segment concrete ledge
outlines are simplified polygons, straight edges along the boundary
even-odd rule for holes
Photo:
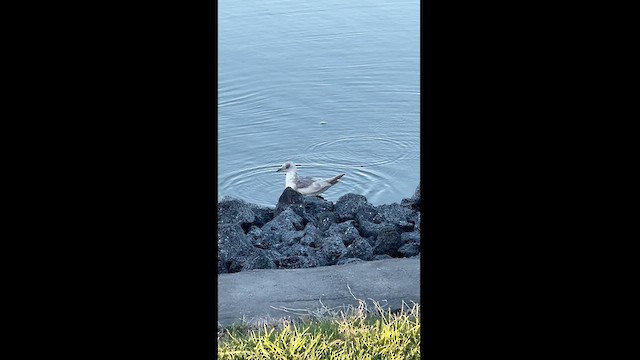
[[[245,320],[262,319],[269,317],[278,318],[292,314],[271,308],[271,306],[278,308],[282,306],[291,309],[315,309],[320,307],[319,298],[326,307],[358,304],[349,291],[347,283],[356,297],[365,300],[371,298],[377,301],[387,300],[381,303],[385,308],[400,309],[403,300],[411,306],[412,302],[420,303],[420,257],[387,259],[350,264],[300,269],[273,269],[245,271],[218,275],[218,321],[223,325],[240,322],[244,314]]]

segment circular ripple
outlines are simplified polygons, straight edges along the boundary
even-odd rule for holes
[[[262,206],[274,207],[284,188],[284,176],[276,171],[281,164],[272,164],[248,168],[243,168],[224,174],[219,174],[219,184],[218,186],[219,200],[225,196],[229,196]]]
[[[306,163],[299,166],[298,173],[302,176],[308,176],[326,178],[334,176],[340,173],[345,173],[338,183],[326,191],[322,196],[328,201],[336,202],[343,195],[349,193],[364,195],[369,202],[377,206],[389,202],[389,198],[398,203],[402,198],[410,196],[413,189],[405,189],[399,188],[393,177],[389,177],[389,172],[379,168],[353,167],[346,166],[338,167],[327,165]],[[275,172],[282,164],[272,164],[240,169],[224,174],[220,174],[220,180],[218,190],[219,195],[218,202],[224,197],[228,196],[266,207],[275,207],[281,194],[285,187],[284,173]]]
[[[409,145],[406,141],[381,137],[369,136],[352,136],[324,141],[311,145],[306,149],[305,153],[313,157],[316,162],[314,165],[327,164],[332,164],[332,167],[343,167],[347,168],[360,167],[370,167],[399,162],[410,155]]]

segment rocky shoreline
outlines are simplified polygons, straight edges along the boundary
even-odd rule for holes
[[[315,197],[305,197],[290,188],[284,190],[275,209],[262,207],[237,199],[225,197],[218,204],[218,273],[230,273],[255,269],[289,269],[336,265],[354,262],[417,256],[420,250],[420,183],[412,197],[389,205],[372,206],[364,196],[350,193],[342,196],[335,203]]]

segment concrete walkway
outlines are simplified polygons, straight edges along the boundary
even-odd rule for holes
[[[349,304],[357,306],[358,302],[349,291],[348,284],[354,296],[367,301],[367,305],[371,308],[372,304],[369,298],[379,301],[384,308],[401,309],[403,299],[409,306],[420,301],[420,257],[408,258],[377,260],[351,264],[299,269],[270,269],[246,271],[235,273],[218,275],[218,321],[223,325],[240,322],[244,315],[245,320],[254,322],[270,318],[278,318],[288,316],[295,317],[295,314],[272,308],[305,309],[314,310],[322,307],[319,298],[327,308]],[[308,313],[304,310],[297,311],[297,313]]]

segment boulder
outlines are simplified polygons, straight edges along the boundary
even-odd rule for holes
[[[242,270],[245,264],[246,260],[256,254],[257,250],[253,245],[248,235],[245,235],[239,224],[232,224],[228,225],[218,225],[218,258],[224,262],[218,265],[220,272],[237,272]]]
[[[242,200],[225,197],[222,201],[218,203],[218,225],[233,224],[237,224],[244,228],[249,227],[255,220],[255,215],[252,209],[251,205]]]
[[[363,262],[363,260],[358,258],[341,258],[343,259],[338,260],[336,264],[337,265],[343,265],[347,264]]]
[[[367,201],[365,196],[350,193],[340,197],[335,205],[335,213],[339,221],[337,222],[343,222],[349,220],[355,220],[360,223],[364,220],[373,222],[374,217],[377,215],[377,211],[375,207]]]
[[[274,214],[277,217],[281,213],[287,209],[290,209],[302,218],[305,216],[305,207],[304,202],[303,195],[289,187],[287,187],[283,192],[280,197],[277,204]]]
[[[360,222],[359,231],[361,236],[365,238],[373,237],[377,237],[383,230],[388,231],[396,231],[396,227],[392,224],[388,223],[384,223],[378,224],[371,222],[365,220],[365,221]]]
[[[358,258],[367,261],[372,260],[374,255],[372,247],[368,241],[359,236],[351,243],[351,244],[347,246],[343,255],[343,258]]]
[[[289,269],[306,268],[316,267],[320,265],[318,261],[315,257],[309,257],[294,255],[295,256],[290,256],[283,259],[280,263],[279,268]]]
[[[405,232],[401,234],[401,240],[402,244],[413,243],[420,244],[420,234],[417,230],[412,232]]]
[[[305,208],[303,220],[306,222],[310,222],[316,224],[319,222],[318,217],[325,213],[332,213],[334,209],[334,206],[332,202],[313,196],[305,196],[303,199]],[[333,219],[332,222],[336,222]]]
[[[292,269],[297,268],[305,268],[314,267],[318,266],[318,261],[316,251],[307,246],[302,245],[298,244],[291,247],[283,254],[283,258],[280,263],[280,268],[288,268]]]
[[[261,242],[263,248],[284,251],[289,246],[298,243],[304,234],[303,219],[291,208],[286,208],[283,212],[279,213],[276,217],[261,228],[262,231]]]
[[[373,253],[377,255],[386,254],[396,258],[397,255],[397,250],[403,245],[399,234],[395,229],[387,228],[379,233],[376,238],[375,243],[373,247]]]
[[[334,211],[334,206],[333,202],[329,201],[313,196],[307,196],[303,198],[304,202],[305,212],[312,214],[317,214],[326,211],[330,211],[330,212]]]
[[[402,245],[397,251],[398,255],[402,257],[409,257],[414,256],[419,254],[420,250],[420,245],[417,243],[412,242]]]
[[[335,265],[338,259],[343,256],[346,251],[346,248],[340,237],[335,236],[331,236],[322,239],[320,248],[317,252],[321,266],[328,265]]]
[[[420,211],[416,211],[409,216],[408,221],[414,224],[414,230],[420,232],[421,222],[421,213]]]
[[[298,214],[291,208],[287,208],[276,216],[275,215],[274,219],[265,224],[261,229],[263,232],[281,232],[289,230],[300,230],[304,229],[302,217]]]
[[[321,243],[322,236],[322,232],[316,227],[313,224],[309,223],[305,227],[305,232],[303,236],[300,240],[299,243],[306,246],[313,248],[320,247]]]
[[[401,202],[401,205],[415,210],[420,211],[421,194],[420,187],[420,181],[412,197],[407,199],[403,199]]]
[[[335,203],[316,197],[305,197],[290,188],[284,190],[275,209],[262,207],[234,198],[226,197],[218,203],[218,255],[217,268],[219,273],[234,272],[256,269],[290,269],[332,265],[397,257],[419,256],[421,239],[420,227],[421,215],[419,210],[420,188],[420,183],[412,199],[403,199],[402,203],[376,206],[371,205],[363,195],[345,194]]]
[[[415,224],[411,220],[417,211],[411,209],[395,203],[388,205],[381,205],[377,207],[378,214],[374,218],[374,223],[389,223],[394,225],[399,232],[413,231]]]
[[[223,252],[218,251],[217,262],[217,272],[220,273],[228,273],[228,268],[226,264],[227,259],[226,254],[227,253]]]
[[[255,218],[253,225],[254,225],[260,228],[265,224],[270,221],[275,217],[275,210],[273,209],[262,207],[255,205],[251,205],[251,209],[254,214]]]
[[[305,234],[305,230],[301,230],[297,231],[287,231],[283,233],[281,237],[281,241],[284,245],[288,246],[292,246],[299,243],[301,239]]]
[[[270,250],[260,250],[252,257],[245,262],[244,270],[263,269],[275,269],[279,267],[276,264],[280,262],[283,258],[281,254],[276,251]]]
[[[381,205],[377,207],[377,215],[373,219],[373,223],[379,223],[388,222],[394,224],[394,225],[401,222],[406,222],[409,217],[414,211],[405,207],[404,207],[399,204],[395,203],[388,205]]]
[[[324,211],[316,215],[316,223],[318,227],[321,231],[326,231],[333,224],[338,222],[338,218],[336,216],[334,212]]]
[[[355,228],[355,220],[349,220],[338,224],[331,224],[329,228],[323,233],[325,237],[332,236],[336,236],[342,239],[345,246],[349,245],[357,238],[361,238],[358,229]]]

